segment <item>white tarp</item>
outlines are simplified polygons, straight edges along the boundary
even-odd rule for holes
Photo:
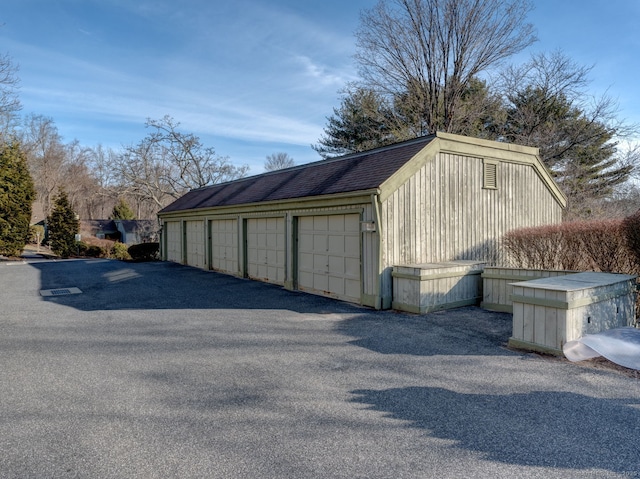
[[[640,329],[632,327],[624,327],[604,331],[596,334],[587,335],[577,340],[567,342],[563,347],[563,351],[566,357],[571,361],[580,361],[602,356],[611,361],[619,365],[632,369],[640,370]]]

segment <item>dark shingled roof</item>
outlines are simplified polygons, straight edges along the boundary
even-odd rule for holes
[[[415,155],[434,139],[435,134],[360,153],[353,154],[240,179],[233,181],[192,190],[160,211],[162,213],[225,206],[229,206],[352,192],[377,188]]]

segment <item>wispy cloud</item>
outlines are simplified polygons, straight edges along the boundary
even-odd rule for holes
[[[303,68],[304,75],[310,78],[323,87],[341,88],[348,82],[354,80],[355,76],[348,70],[336,70],[329,67],[313,61],[312,59],[304,55],[295,55],[295,59]]]

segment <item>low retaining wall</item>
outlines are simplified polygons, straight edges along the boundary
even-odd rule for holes
[[[392,274],[393,280],[393,299],[392,308],[413,313],[424,313],[439,310],[479,304],[482,297],[482,283],[481,274],[485,263],[474,261],[452,261],[450,262],[394,266]]]
[[[488,310],[513,313],[513,309],[511,300],[512,290],[511,283],[553,277],[563,276],[568,274],[577,273],[576,271],[548,270],[490,267],[485,267],[482,274],[483,292],[481,307]]]

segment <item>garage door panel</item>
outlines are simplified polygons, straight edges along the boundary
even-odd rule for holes
[[[313,251],[316,252],[325,253],[328,249],[328,241],[326,236],[318,235],[314,235],[313,240]]]
[[[359,278],[358,280],[346,279],[345,282],[345,296],[347,297],[360,298],[360,293],[361,287]]]
[[[306,270],[312,271],[314,267],[313,263],[314,259],[314,255],[310,253],[300,253],[298,260],[298,264],[301,270],[305,271]]]
[[[313,289],[319,292],[326,292],[329,290],[328,281],[328,276],[324,274],[313,274]]]
[[[333,215],[328,217],[328,231],[333,232],[345,232],[345,220],[343,215]]]
[[[358,215],[350,215],[345,218],[345,232],[354,233],[360,234],[360,219]]]
[[[325,273],[328,271],[327,256],[325,255],[316,254],[314,255],[313,256],[313,267],[314,271],[319,271]]]
[[[298,228],[300,232],[304,232],[313,231],[314,223],[314,218],[312,217],[299,217],[297,223],[298,221]]]
[[[303,233],[298,236],[298,248],[302,251],[309,251],[313,250],[313,243],[314,239],[312,234],[309,234]]]
[[[345,260],[345,269],[344,273],[348,278],[355,279],[359,281],[360,273],[360,263],[359,259],[347,257]]]
[[[328,290],[336,295],[341,296],[345,296],[344,279],[339,277],[332,276],[328,276]]]
[[[335,253],[337,252],[344,253],[346,252],[345,245],[346,240],[345,236],[330,235],[328,238],[328,251]]]
[[[313,284],[313,273],[308,271],[300,271],[298,275],[298,282],[301,284],[310,285],[308,284]]]
[[[327,231],[328,229],[328,217],[326,216],[314,216],[312,221],[313,223],[313,230],[316,231]]]
[[[236,219],[227,219],[225,220],[212,220],[210,224],[211,232],[211,268],[215,270],[233,274],[237,274],[238,270],[238,224]]]
[[[285,261],[284,241],[285,229],[284,218],[252,218],[247,220],[247,275],[251,278],[283,285],[285,273],[284,269]]]
[[[346,272],[345,263],[346,259],[344,257],[336,256],[328,256],[328,269],[331,273],[336,274],[344,275]]]
[[[172,221],[166,223],[167,239],[166,246],[167,244],[167,260],[174,262],[182,262],[181,233],[181,222]]]
[[[186,263],[190,266],[201,268],[206,268],[204,221],[200,220],[192,220],[186,222],[185,226],[186,232]]]
[[[357,213],[349,215],[324,215],[309,217],[302,217],[298,219],[299,240],[298,245],[298,288],[304,290],[360,303],[360,217]]]

